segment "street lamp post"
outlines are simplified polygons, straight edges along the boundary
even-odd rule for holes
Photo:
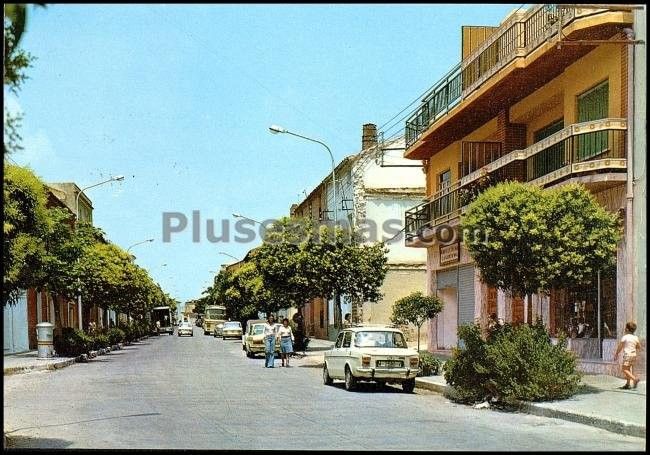
[[[128,247],[126,251],[127,251],[127,254],[131,249],[132,248],[138,245],[149,242],[153,242],[154,241],[153,237],[152,239],[148,239],[140,242],[138,242]]]
[[[317,143],[325,147],[329,154],[331,159],[332,167],[333,194],[334,198],[334,205],[333,209],[334,213],[334,224],[337,225],[337,195],[336,184],[335,165],[335,161],[332,153],[329,147],[325,143],[318,140],[314,139],[289,131],[285,128],[277,125],[272,125],[269,129],[271,133],[276,134],[282,133],[287,134],[294,136],[313,142]]]
[[[240,261],[242,260],[238,258],[225,252],[219,251],[218,254],[220,254],[228,256],[236,260],[236,261]],[[214,272],[217,273],[219,272]]]
[[[76,196],[75,201],[75,213],[76,221],[79,222],[79,197],[85,190],[108,183],[114,181],[120,181],[124,180],[124,175],[119,175],[110,178],[110,179],[82,188]],[[81,284],[79,281],[78,294],[78,309],[79,329],[83,331],[82,318],[82,312],[81,289]]]

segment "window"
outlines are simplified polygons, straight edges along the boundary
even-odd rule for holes
[[[451,174],[450,169],[447,169],[447,170],[443,172],[438,175],[438,185],[437,190],[439,191],[441,190],[449,187],[451,182]]]
[[[451,173],[449,168],[447,170],[439,174],[438,175],[438,191],[447,190],[440,194],[439,204],[440,214],[448,214],[451,210],[451,195],[449,195],[448,190],[451,184]]]
[[[344,332],[340,332],[338,336],[335,344],[335,348],[340,348],[342,344],[344,335]]]
[[[529,169],[528,181],[533,180],[563,167],[569,163],[568,159],[565,155],[565,145],[563,141],[551,146],[530,158],[528,162]],[[541,141],[564,128],[564,119],[562,118],[542,128],[534,133],[534,143]]]
[[[343,333],[345,334],[342,347],[346,348],[350,347],[351,343],[352,336],[352,332],[348,331],[347,331]]]
[[[370,331],[366,332],[357,332],[355,339],[355,347],[375,347],[398,348],[407,348],[407,345],[402,334],[398,332],[388,331]]]
[[[578,118],[578,122],[584,122],[602,119],[608,117],[608,100],[609,92],[608,81],[606,81],[578,96],[577,100]],[[605,131],[599,131],[582,134],[576,137],[575,154],[574,161],[577,162],[592,159],[608,151],[608,133]]]

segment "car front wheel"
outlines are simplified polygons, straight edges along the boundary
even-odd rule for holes
[[[324,385],[331,385],[333,384],[333,380],[329,374],[327,367],[327,366],[325,363],[323,370],[323,381]]]
[[[412,393],[415,387],[415,378],[411,378],[413,379],[408,379],[402,382],[402,388],[404,392],[408,393]]]
[[[356,387],[357,381],[356,379],[351,372],[349,366],[346,366],[345,373],[345,388],[347,391],[351,391],[355,389]]]

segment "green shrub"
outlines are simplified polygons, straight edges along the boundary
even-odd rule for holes
[[[546,401],[570,397],[578,391],[581,374],[576,370],[576,358],[566,347],[566,339],[561,338],[556,345],[552,344],[548,333],[542,322],[538,321],[535,325],[505,326],[492,331],[484,341],[480,336],[480,328],[476,326],[463,326],[458,330],[459,338],[465,342],[464,349],[455,349],[452,358],[445,365],[445,379],[454,389],[456,401],[473,402],[490,398],[505,404],[511,403],[517,400],[530,401]]]
[[[461,402],[473,402],[482,400],[485,395],[484,385],[489,379],[486,368],[479,363],[486,357],[486,342],[482,339],[480,327],[476,325],[465,325],[458,328],[458,338],[464,342],[464,348],[455,347],[452,351],[452,358],[446,361],[443,368],[445,381],[455,390],[454,400]]]
[[[119,328],[114,327],[114,328],[109,329],[106,334],[108,336],[111,346],[117,345],[119,343],[123,342],[125,339],[125,332]]]
[[[421,371],[417,376],[428,376],[437,375],[441,372],[442,363],[439,359],[433,356],[430,352],[426,351],[420,351],[419,356]]]
[[[91,337],[92,339],[92,348],[93,350],[97,350],[105,348],[109,346],[110,342],[109,338],[106,334],[100,333],[96,333],[95,335]]]
[[[53,342],[54,344],[54,349],[59,356],[70,357],[76,357],[89,351],[92,347],[93,343],[93,339],[82,331],[70,327],[66,327],[61,330],[60,334],[55,334]]]
[[[134,324],[132,323],[121,324],[120,328],[124,333],[124,341],[129,343],[134,341],[137,337]]]

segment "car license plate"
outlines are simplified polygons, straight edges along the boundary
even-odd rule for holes
[[[395,368],[399,368],[403,366],[403,362],[402,361],[394,360],[378,360],[377,362],[377,366],[380,367]]]

